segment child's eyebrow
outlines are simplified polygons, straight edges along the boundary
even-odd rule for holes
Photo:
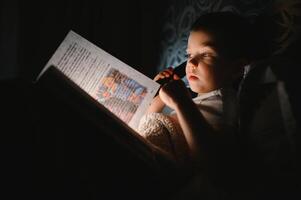
[[[211,41],[208,41],[204,42],[199,43],[204,47],[209,47],[213,49],[216,49],[217,45],[213,42]]]
[[[208,42],[202,42],[199,44],[203,47],[202,48],[208,47],[214,50],[218,49],[217,48],[217,46],[214,42],[210,41],[206,41]],[[189,46],[186,50],[186,52],[189,52]]]

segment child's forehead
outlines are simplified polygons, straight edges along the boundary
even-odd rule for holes
[[[210,33],[206,31],[200,30],[196,30],[198,31],[191,31],[189,35],[189,39],[200,40],[213,40],[213,34]]]
[[[188,39],[187,50],[189,50],[191,48],[208,48],[215,49],[216,47],[216,42],[212,35],[209,34],[209,33],[201,31],[194,31],[192,32],[191,32],[189,37]]]

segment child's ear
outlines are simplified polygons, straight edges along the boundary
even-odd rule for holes
[[[233,72],[233,77],[235,78],[239,77],[243,74],[244,70],[244,65],[245,67],[248,63],[249,64],[248,60],[244,58],[239,59],[232,62],[234,63],[232,63],[234,67],[233,70],[234,74]]]
[[[234,63],[233,63],[236,68],[242,68],[248,64],[249,63],[247,59],[245,58],[242,58],[235,60]]]

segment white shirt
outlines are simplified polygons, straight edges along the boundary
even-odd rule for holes
[[[215,90],[207,93],[199,94],[193,100],[206,120],[210,124],[214,127],[218,127],[237,128],[237,94],[235,90],[230,88],[223,88],[221,89]],[[177,113],[173,110],[170,114],[172,115]]]

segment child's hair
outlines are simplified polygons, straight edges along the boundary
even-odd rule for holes
[[[230,59],[243,58],[251,59],[253,55],[253,34],[252,25],[247,19],[240,15],[230,12],[217,12],[213,13],[208,13],[200,16],[194,23],[191,28],[191,31],[203,31],[209,33],[217,44],[213,44],[219,51],[224,56]]]

